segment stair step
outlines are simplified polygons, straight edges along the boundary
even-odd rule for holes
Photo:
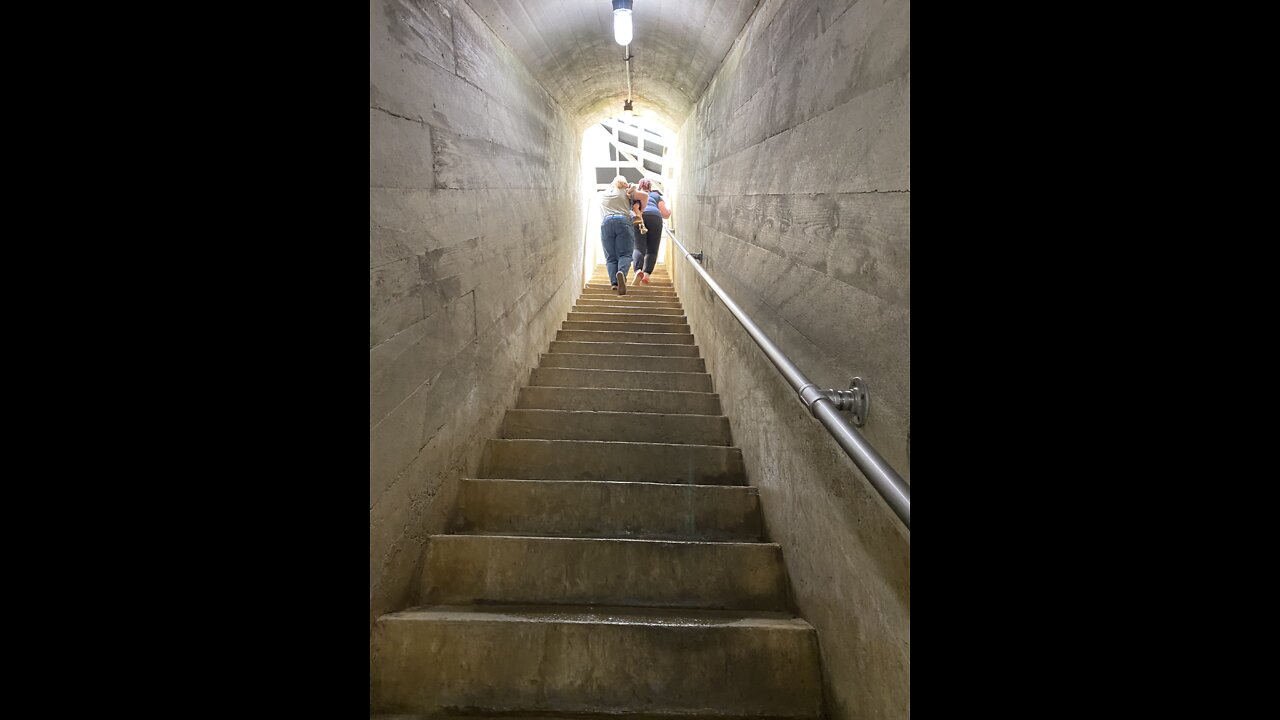
[[[751,542],[761,540],[757,489],[749,486],[683,485],[652,483],[494,479],[461,479],[455,508],[449,532],[500,535],[574,537],[613,537]]]
[[[398,713],[392,714],[378,713],[369,715],[369,720],[776,720],[768,716],[750,715],[729,715],[717,713],[713,710],[706,712],[715,714],[621,713],[605,713],[504,711],[477,713],[462,709],[448,709],[441,711],[426,713]]]
[[[585,322],[604,323],[639,323],[648,324],[682,326],[687,328],[687,319],[684,315],[674,314],[664,315],[641,311],[623,313],[612,312],[572,311],[568,314],[567,321],[577,323]],[[579,329],[592,329],[590,328],[575,328]]]
[[[578,299],[572,310],[574,312],[604,312],[634,314],[644,314],[685,315],[683,308],[679,301],[649,301],[629,296],[621,298],[595,298],[583,296]]]
[[[683,318],[683,310],[677,306],[671,308],[647,306],[632,304],[592,304],[590,305],[576,305],[571,309],[571,313],[585,313],[630,316],[662,316],[666,317],[675,316]]]
[[[671,293],[679,292],[673,286],[654,286],[651,284],[647,286],[642,284],[637,286],[633,283],[629,282],[627,286],[629,290],[633,289],[642,290],[659,291]],[[612,292],[612,285],[603,281],[589,281],[582,286],[584,291],[589,288]]]
[[[587,285],[584,289],[583,294],[599,297],[623,297],[660,298],[672,299],[677,297],[676,291],[667,289],[658,289],[642,287],[627,286],[628,293],[624,296],[615,292],[609,285]]]
[[[669,280],[652,279],[650,282],[637,284],[633,274],[629,274],[627,278],[627,283],[629,288],[633,287],[663,289],[673,289],[673,283]],[[611,287],[612,281],[608,278],[604,276],[596,276],[591,278],[587,281],[587,285]]]
[[[671,333],[608,331],[584,330],[562,330],[557,331],[556,340],[575,342],[619,342],[694,345],[693,335],[688,333]]]
[[[468,709],[471,713],[522,710],[528,712],[707,714],[710,707],[718,714],[817,719],[822,715],[822,693],[816,634],[808,622],[780,613],[572,607],[437,606],[418,608],[382,616],[375,624],[371,656],[371,712],[426,712],[448,707]]]
[[[665,263],[658,263],[654,269],[655,274],[660,275],[666,275],[669,271],[669,266]],[[603,274],[607,272],[607,265],[603,264],[598,264],[591,268],[592,272],[599,274]]]
[[[431,535],[420,596],[425,604],[563,604],[780,611],[787,610],[786,583],[778,544],[605,538],[573,538],[483,535]]]
[[[687,334],[691,333],[689,326],[682,321],[678,323],[643,322],[627,318],[617,318],[606,321],[583,321],[567,320],[562,323],[562,330],[573,331],[637,332]]]
[[[694,357],[670,357],[660,356],[545,353],[540,356],[540,367],[577,368],[619,370],[634,370],[697,373],[705,373],[705,360]]]
[[[746,485],[741,450],[735,447],[699,445],[575,440],[510,439],[489,439],[485,440],[480,476],[490,478],[657,482],[692,484]]]
[[[732,444],[728,419],[722,416],[687,414],[664,414],[621,412],[577,411],[537,409],[513,409],[506,412],[502,428],[502,437],[510,439],[551,439],[616,441],[727,446]]]
[[[566,341],[552,341],[549,353],[591,354],[596,355],[630,355],[684,357],[699,357],[698,347],[692,344],[686,345],[616,342]]]
[[[682,305],[678,299],[669,300],[661,299],[643,298],[629,294],[625,297],[613,296],[604,297],[582,295],[577,300],[577,305],[582,306],[592,306],[665,309],[670,310],[680,310],[683,315]]]
[[[586,410],[643,413],[712,415],[722,414],[718,395],[710,393],[656,390],[636,390],[622,391],[607,388],[525,387],[519,391],[516,408],[524,409]]]
[[[668,390],[709,393],[713,391],[711,376],[706,373],[692,373],[586,369],[576,368],[541,367],[531,370],[530,385],[564,387]]]
[[[590,277],[593,279],[600,279],[608,281],[610,278],[606,268],[601,267],[595,270]],[[669,282],[672,280],[668,272],[655,270],[655,273],[649,275],[655,282],[659,280]],[[636,268],[633,265],[628,272],[628,278],[634,278]]]

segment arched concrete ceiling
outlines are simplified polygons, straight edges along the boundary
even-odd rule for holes
[[[626,93],[625,49],[614,41],[611,0],[466,0],[557,100],[582,126],[620,112]],[[680,127],[757,5],[759,0],[634,0],[631,79],[637,114],[655,116],[673,129]]]

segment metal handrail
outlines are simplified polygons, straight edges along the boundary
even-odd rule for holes
[[[797,393],[801,401],[829,432],[906,526],[910,530],[910,487],[903,479],[874,449],[854,426],[840,414],[841,410],[857,410],[860,403],[861,412],[866,413],[866,389],[858,387],[856,377],[854,391],[821,390],[804,375],[798,368],[718,285],[701,265],[702,253],[691,254],[669,228],[664,228],[692,266],[743,327]]]

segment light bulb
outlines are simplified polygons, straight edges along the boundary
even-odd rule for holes
[[[632,17],[632,11],[629,9],[615,9],[613,13],[614,15],[614,25],[615,41],[620,45],[626,46],[630,44],[633,38]]]

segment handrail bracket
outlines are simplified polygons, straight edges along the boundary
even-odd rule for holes
[[[864,380],[856,377],[851,380],[848,390],[829,389],[823,390],[811,383],[802,388],[798,395],[801,401],[809,410],[813,416],[817,418],[816,402],[821,399],[825,399],[832,403],[838,411],[851,413],[853,424],[857,427],[864,426],[868,415],[870,402],[869,391]]]

